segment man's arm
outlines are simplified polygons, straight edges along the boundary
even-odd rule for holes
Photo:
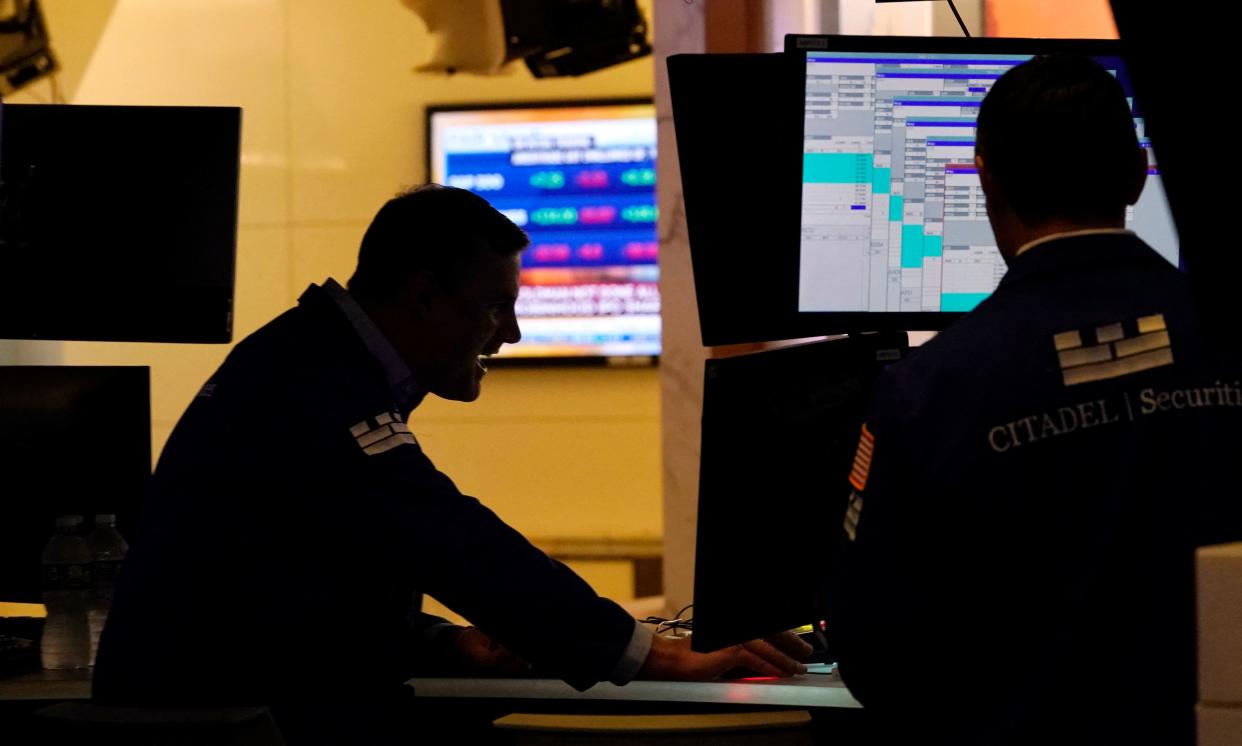
[[[282,409],[299,418],[298,429],[310,436],[297,454],[301,467],[321,460],[335,465],[338,479],[350,486],[336,501],[318,505],[345,529],[366,537],[373,561],[410,588],[435,597],[519,657],[581,689],[603,680],[624,681],[638,673],[647,659],[651,633],[638,627],[633,617],[614,602],[600,597],[587,583],[562,563],[550,558],[473,497],[463,495],[446,475],[436,469],[399,413],[393,412],[386,391],[358,391],[356,397],[318,399],[312,408],[296,401]],[[471,644],[474,633],[462,637],[454,632],[452,637]]]
[[[656,636],[646,627],[636,622],[635,632],[629,647],[615,666],[609,680],[616,684],[624,684],[636,678],[687,681],[713,679],[732,669],[748,669],[758,675],[782,677],[805,673],[805,666],[798,662],[812,652],[812,647],[794,635],[777,636],[769,640],[757,640],[703,655],[690,650],[688,638],[672,638]],[[449,650],[458,668],[468,671],[507,673],[519,673],[529,669],[530,665],[513,654],[497,641],[474,627],[462,627],[440,620],[437,644]]]
[[[382,546],[394,562],[414,567],[414,584],[477,624],[480,630],[518,656],[582,689],[602,679],[622,683],[637,675],[687,679],[710,678],[740,665],[777,675],[797,673],[800,665],[772,646],[758,643],[707,655],[692,653],[680,643],[656,640],[619,606],[601,597],[566,566],[544,554],[475,499],[461,494],[447,477],[435,470],[417,445],[410,442],[374,456],[358,451],[357,462],[363,481],[361,492],[379,502]],[[454,638],[471,645],[476,639],[473,633]]]

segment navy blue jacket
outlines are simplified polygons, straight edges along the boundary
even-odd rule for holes
[[[1132,234],[1063,237],[1017,256],[993,296],[881,377],[854,467],[839,587],[832,600],[831,633],[844,680],[881,727],[912,728],[922,741],[978,744],[1059,743],[1192,744],[1195,693],[1193,547],[1242,537],[1236,470],[1242,424],[1242,375],[1199,330],[1185,277]]]
[[[403,716],[403,683],[411,674],[421,638],[410,613],[428,592],[538,666],[583,688],[608,677],[634,633],[633,617],[532,545],[474,498],[463,495],[428,459],[405,423],[381,367],[339,308],[321,289],[312,287],[297,306],[238,344],[181,418],[160,458],[99,652],[94,693],[103,700],[136,704],[185,705],[272,704],[291,743],[304,732],[329,743],[337,726],[342,740],[364,743],[359,724],[375,721],[385,729]]]

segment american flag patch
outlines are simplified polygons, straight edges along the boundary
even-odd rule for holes
[[[863,506],[863,497],[856,492],[852,492],[845,516],[844,520],[843,527],[848,539],[852,542],[856,540],[856,534],[861,513]]]
[[[1157,314],[1140,318],[1128,323],[1119,322],[1088,329],[1063,332],[1055,335],[1053,341],[1065,386],[1074,385],[1118,377],[1174,363],[1169,334],[1163,314]]]
[[[850,484],[858,491],[864,491],[868,477],[874,448],[874,438],[864,423],[862,427],[861,435],[855,458],[849,479]]]
[[[367,456],[379,455],[401,445],[417,445],[417,441],[398,413],[386,412],[358,423],[350,428],[350,433]]]

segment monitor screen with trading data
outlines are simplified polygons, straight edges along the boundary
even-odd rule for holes
[[[975,164],[975,123],[983,98],[1001,74],[1035,55],[1063,51],[1088,55],[1117,77],[1129,99],[1139,140],[1149,155],[1149,177],[1138,203],[1127,210],[1126,224],[1173,265],[1180,265],[1178,239],[1140,109],[1117,42],[1089,40],[937,39],[790,36],[786,48],[803,67],[801,204],[797,300],[799,314],[881,314],[903,316],[904,328],[941,328],[961,312],[972,310],[995,289],[1006,268],[997,248]],[[1060,170],[1068,181],[1075,178],[1074,164],[1051,162],[1046,168]]]
[[[529,234],[530,246],[523,254],[517,312],[523,335],[521,342],[504,347],[498,357],[513,360],[584,360],[629,362],[653,360],[660,350],[660,312],[656,198],[656,127],[654,107],[647,99],[610,101],[439,107],[428,110],[429,173],[433,181],[467,189],[482,196]]]

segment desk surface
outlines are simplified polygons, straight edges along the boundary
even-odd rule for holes
[[[862,707],[848,691],[838,675],[833,674],[811,674],[785,679],[762,679],[702,682],[635,681],[623,686],[601,683],[581,693],[560,680],[509,678],[416,678],[409,681],[418,698],[536,699],[551,700],[605,700],[639,702],[645,701],[820,708],[858,708]]]
[[[575,700],[721,704],[823,708],[857,708],[861,705],[851,696],[838,676],[834,674],[809,674],[795,678],[700,682],[637,681],[623,686],[601,683],[582,693],[559,680],[510,678],[416,678],[409,681],[420,698]],[[36,672],[0,678],[0,700],[89,700],[91,690],[90,671]]]

